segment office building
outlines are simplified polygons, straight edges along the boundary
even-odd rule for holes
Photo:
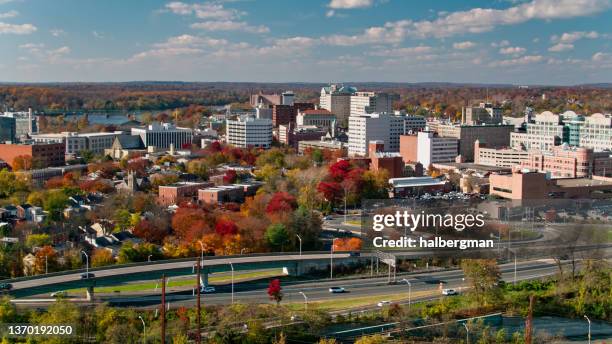
[[[281,105],[281,96],[277,94],[264,94],[260,93],[250,96],[250,105],[253,107],[270,108],[274,105]]]
[[[524,133],[516,133],[512,135],[511,142],[512,147],[530,150],[550,151],[554,147],[565,143],[571,146],[576,146],[593,149],[595,152],[612,150],[612,116],[609,114],[596,113],[590,116],[579,115],[572,111],[567,111],[560,115],[554,114],[548,110],[534,116],[534,121],[530,123],[526,123],[526,128]]]
[[[12,117],[4,116],[0,116],[0,142],[15,142],[16,138],[16,119]]]
[[[39,169],[48,167],[65,165],[65,143],[38,143],[34,142],[29,144],[0,144],[0,159],[4,160],[9,166],[14,167],[15,158],[19,156],[26,156],[31,157],[32,166],[29,166],[33,169]]]
[[[294,105],[295,95],[293,91],[286,91],[281,94],[281,104],[284,105],[288,105],[292,106]]]
[[[305,126],[315,126],[321,128],[333,129],[336,124],[336,116],[328,110],[324,109],[308,109],[310,110],[299,111],[297,115],[296,122],[298,127]]]
[[[447,137],[441,137],[433,132],[419,132],[417,135],[417,161],[423,165],[425,169],[431,164],[437,163],[454,162],[458,154],[458,139]]]
[[[388,93],[372,92],[355,92],[350,99],[350,116],[359,116],[364,114],[379,113],[393,113],[392,98]]]
[[[389,178],[396,178],[403,177],[404,167],[405,165],[399,153],[395,152],[384,152],[384,143],[381,141],[371,141],[369,144],[369,153],[370,163],[369,167],[371,171],[377,172],[385,169]]]
[[[351,96],[357,92],[356,88],[348,86],[344,86],[335,84],[332,84],[321,89],[320,98],[320,107],[329,111],[336,116],[339,125],[346,127],[348,124],[348,118],[351,113]]]
[[[594,152],[593,149],[581,147],[573,147],[566,144],[554,147],[551,151],[537,152],[530,152],[525,160],[521,161],[521,167],[536,171],[547,173],[553,178],[589,178],[593,176],[612,176],[612,152]]]
[[[5,117],[14,118],[15,122],[15,139],[26,139],[29,135],[38,131],[37,125],[37,121],[36,117],[32,113],[32,109],[28,109],[28,112],[5,112],[1,117]]]
[[[502,147],[508,147],[510,143],[510,134],[515,130],[513,125],[461,125],[438,123],[433,123],[430,126],[433,131],[437,132],[440,137],[451,137],[459,140],[459,155],[461,155],[461,160],[466,161],[474,161],[474,143],[478,140],[488,145],[486,146],[491,148]]]
[[[493,124],[501,124],[503,120],[503,112],[502,108],[495,107],[490,103],[481,102],[478,106],[470,107],[462,107],[462,124],[470,125]]]
[[[142,128],[131,128],[131,134],[133,135],[140,136],[145,147],[152,147],[168,149],[172,145],[176,150],[192,144],[192,138],[193,134],[191,129],[177,127],[170,123],[155,123]]]
[[[296,128],[295,125],[291,123],[287,125],[280,125],[278,131],[278,141],[283,144],[297,148],[300,141],[319,140],[327,134],[327,129],[314,126],[303,126]]]
[[[474,144],[474,163],[478,165],[501,167],[507,167],[511,168],[520,165],[529,158],[529,152],[524,150],[518,150],[506,147],[498,148],[488,148],[485,142],[478,140]]]
[[[405,125],[403,116],[396,116],[385,113],[373,113],[371,114],[353,115],[349,116],[349,129],[348,133],[349,139],[348,152],[349,156],[366,156],[368,153],[368,143],[371,141],[383,141],[387,152],[399,152],[399,137],[405,133]]]
[[[102,132],[96,133],[85,133],[67,132],[43,134],[35,134],[31,135],[31,139],[36,142],[50,143],[53,142],[61,142],[65,143],[66,149],[65,153],[71,155],[77,155],[86,150],[90,151],[95,154],[100,154],[104,153],[104,150],[111,148],[116,137],[124,133],[120,131],[106,133]]]
[[[226,142],[235,146],[244,148],[249,147],[269,148],[272,143],[272,132],[273,130],[272,121],[267,119],[259,119],[248,116],[241,116],[234,120],[226,120]]]
[[[311,150],[315,150],[328,151],[336,153],[341,156],[345,156],[347,153],[347,148],[345,143],[337,140],[330,140],[323,138],[319,140],[307,140],[298,142],[298,152],[303,155],[305,151]]]

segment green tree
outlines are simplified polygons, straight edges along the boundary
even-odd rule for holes
[[[205,159],[200,159],[198,160],[194,160],[190,161],[187,165],[187,172],[196,175],[200,178],[204,180],[207,180],[209,176],[209,169]]]
[[[9,297],[4,297],[0,299],[0,323],[12,323],[16,322],[18,316],[15,305],[11,303]]]
[[[30,234],[26,239],[26,246],[31,247],[29,248],[36,247],[41,247],[46,245],[50,245],[52,244],[51,239],[49,235],[44,233],[42,234]]]
[[[62,213],[68,203],[69,199],[67,195],[61,190],[53,190],[48,192],[43,202],[43,206],[45,211],[49,212],[49,218],[54,221],[59,221],[62,217]]]
[[[22,177],[18,178],[14,173],[10,172],[5,168],[0,171],[0,198],[5,198],[10,196],[19,191],[28,191],[28,181]]]
[[[494,259],[463,259],[461,262],[461,267],[472,288],[477,301],[481,304],[485,306],[494,301],[499,299],[495,296],[499,290],[498,284],[501,278],[501,274],[498,265]]]
[[[265,234],[265,238],[269,245],[274,249],[279,249],[279,247],[282,252],[284,245],[288,242],[289,234],[284,224],[276,223],[278,224],[273,224],[268,227]]]

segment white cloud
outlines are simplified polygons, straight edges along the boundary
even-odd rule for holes
[[[0,5],[8,3],[15,1],[16,0],[0,0]]]
[[[543,61],[543,56],[539,55],[527,55],[529,56],[524,56],[512,59],[497,61],[491,63],[490,66],[494,67],[505,66],[528,65],[526,64],[537,63]]]
[[[605,61],[611,57],[612,55],[607,53],[600,52],[596,52],[592,57],[592,61],[599,62]]]
[[[414,22],[410,20],[404,20],[386,23],[382,26],[368,28],[361,34],[352,36],[342,35],[334,36],[327,40],[330,44],[345,45],[352,45],[372,43],[397,43],[403,41],[407,36],[420,38],[435,37],[441,38],[468,33],[478,33],[490,31],[499,26],[516,25],[532,20],[547,20],[585,16],[604,11],[612,6],[612,1],[608,0],[533,0],[533,1],[504,9],[476,8],[470,10],[453,12],[442,16],[432,21],[427,20]]]
[[[553,52],[560,52],[569,51],[574,49],[574,45],[573,44],[565,43],[558,43],[548,48],[548,51]]]
[[[525,53],[526,51],[526,49],[525,48],[516,46],[517,47],[508,47],[500,48],[499,52],[500,54],[509,55],[521,55]]]
[[[586,31],[575,31],[571,32],[564,33],[560,36],[554,35],[551,37],[551,41],[555,42],[564,43],[573,43],[581,39],[595,39],[601,36],[597,31],[584,32]]]
[[[469,41],[465,41],[463,42],[459,42],[453,43],[453,47],[454,49],[463,50],[470,49],[476,46],[476,43]]]
[[[507,40],[503,40],[499,42],[493,42],[492,41],[491,46],[496,48],[499,47],[505,47],[510,45],[510,42]]]
[[[239,18],[247,13],[232,9],[225,8],[222,3],[214,3],[208,2],[200,4],[189,4],[177,1],[166,4],[166,8],[175,14],[184,15],[194,15],[198,18],[202,19],[217,20],[230,20]]]
[[[391,49],[386,49],[376,50],[368,54],[372,56],[397,57],[406,56],[406,55],[425,54],[432,52],[433,48],[429,46],[417,46],[413,47],[406,47]]]
[[[336,9],[345,9],[364,8],[372,6],[374,1],[372,0],[331,0],[331,1],[328,6],[329,8]]]
[[[200,29],[208,31],[240,31],[252,33],[267,33],[270,31],[268,27],[262,25],[258,26],[252,26],[247,24],[246,22],[238,21],[224,20],[226,21],[210,21],[202,22],[191,24],[191,27],[195,29]]]
[[[0,13],[0,19],[9,18],[13,18],[19,15],[18,11],[12,10],[11,11]]]
[[[333,17],[335,15],[335,11],[333,10],[328,10],[326,13],[326,17]]]
[[[36,26],[35,26],[31,24],[10,24],[2,22],[0,22],[0,34],[30,34],[36,31],[37,30]]]
[[[50,32],[52,36],[57,37],[61,36],[65,34],[65,31],[61,29],[51,29]]]
[[[40,43],[28,43],[20,45],[19,46],[20,49],[33,50],[39,50],[43,48],[44,46],[44,44]]]

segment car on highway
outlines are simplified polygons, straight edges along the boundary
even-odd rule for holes
[[[453,289],[443,289],[442,292],[443,295],[449,296],[453,295],[457,295],[457,291]]]
[[[385,300],[378,302],[377,306],[380,307],[390,306],[392,304],[391,301],[388,301]]]
[[[50,297],[56,298],[54,297],[65,297],[67,296],[67,292],[65,291],[57,291],[52,293],[51,292]]]
[[[342,293],[346,292],[345,288],[336,286],[334,287],[330,287],[329,290],[330,293]]]
[[[86,279],[95,278],[95,274],[93,273],[82,273],[80,276],[81,279]]]
[[[201,288],[201,292],[206,293],[214,293],[216,291],[215,287],[211,286],[204,286]]]
[[[12,288],[12,284],[8,283],[0,283],[0,290],[6,291],[10,291]]]
[[[326,221],[333,220],[333,217],[330,215],[326,215],[328,216],[324,216],[323,219],[324,220]]]

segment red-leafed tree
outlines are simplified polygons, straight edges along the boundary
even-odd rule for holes
[[[223,178],[224,183],[228,184],[235,183],[237,179],[237,174],[235,170],[227,170]]]
[[[160,244],[168,234],[167,228],[163,228],[154,222],[146,219],[144,219],[137,224],[134,229],[134,234],[138,237],[143,239],[149,242],[156,243]]]
[[[326,201],[331,202],[329,203],[334,203],[342,199],[343,195],[343,188],[339,183],[335,182],[320,182],[317,187],[317,191],[321,193]]]
[[[346,178],[352,167],[350,163],[345,160],[341,160],[329,166],[329,173],[331,177],[337,181],[340,181]]]
[[[234,235],[238,233],[238,228],[236,224],[232,221],[228,219],[219,219],[216,224],[215,227],[215,232],[219,235],[221,236]]]
[[[268,203],[266,207],[266,212],[269,214],[280,213],[278,212],[287,213],[291,212],[297,208],[297,203],[295,197],[285,192],[276,192],[272,197]]]
[[[172,227],[179,238],[186,242],[191,242],[201,237],[208,232],[210,232],[210,227],[207,221],[206,213],[202,209],[190,208],[178,208],[172,219]]]
[[[213,141],[209,147],[209,150],[214,153],[219,152],[222,150],[222,147],[219,141]]]
[[[269,282],[268,292],[267,290],[270,299],[275,301],[278,305],[281,301],[283,297],[282,288],[279,279],[274,279]]]

